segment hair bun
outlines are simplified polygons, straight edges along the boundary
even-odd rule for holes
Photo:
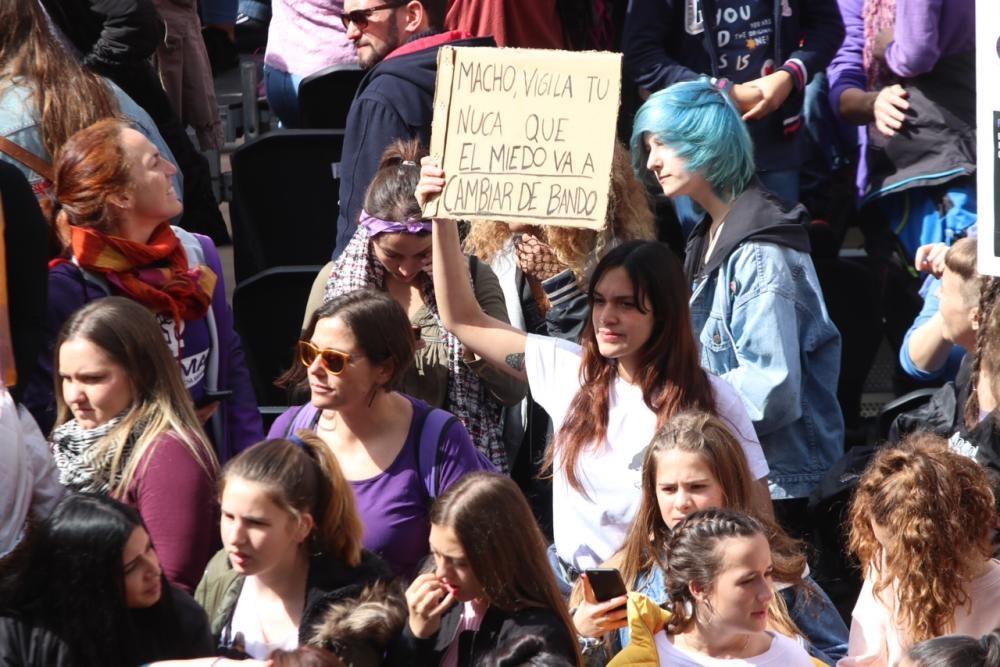
[[[984,635],[978,640],[983,651],[983,667],[1000,667],[1000,631],[995,630],[992,632]]]

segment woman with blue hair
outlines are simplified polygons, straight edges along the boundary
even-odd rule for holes
[[[707,79],[676,84],[649,97],[637,114],[631,139],[634,165],[641,174],[644,166],[669,197],[690,196],[706,213],[688,238],[685,272],[692,288],[690,304],[694,328],[700,339],[702,366],[736,386],[751,417],[771,469],[770,490],[775,500],[801,499],[774,504],[780,520],[795,525],[805,510],[805,500],[823,474],[842,454],[844,423],[836,397],[840,360],[840,334],[829,318],[809,251],[806,210],[800,205],[790,206],[763,188],[755,175],[752,142],[738,111],[726,94]]]

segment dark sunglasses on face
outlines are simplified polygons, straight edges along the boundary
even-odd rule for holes
[[[397,9],[405,5],[407,1],[388,3],[364,9],[359,9],[339,15],[342,21],[345,29],[349,29],[350,24],[353,23],[358,29],[362,31],[366,29],[370,18],[375,11],[386,9]]]
[[[347,353],[332,349],[321,349],[317,347],[310,342],[305,340],[300,340],[298,344],[298,352],[301,363],[307,368],[311,366],[315,360],[319,357],[321,366],[331,375],[339,375],[344,371],[348,362],[352,359],[352,355]]]

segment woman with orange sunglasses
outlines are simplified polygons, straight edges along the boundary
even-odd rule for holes
[[[284,385],[310,389],[311,401],[304,406],[291,408],[274,421],[269,438],[287,437],[299,429],[314,430],[335,455],[344,475],[353,488],[364,528],[363,547],[385,558],[397,575],[410,577],[428,551],[430,501],[469,471],[494,469],[474,445],[465,427],[455,416],[396,390],[405,371],[412,365],[416,343],[406,313],[396,300],[381,290],[362,289],[333,298],[318,309],[298,347],[298,362],[280,379]]]

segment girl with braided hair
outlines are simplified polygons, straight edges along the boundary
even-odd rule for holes
[[[1000,282],[997,278],[989,277],[982,280],[978,312],[980,325],[976,337],[976,346],[971,368],[968,397],[964,408],[963,419],[965,428],[972,429],[997,405],[991,379],[995,374],[996,353],[1000,351],[1000,314],[995,307],[1000,291]]]
[[[751,477],[737,440],[718,418],[708,413],[691,410],[674,416],[666,428],[658,432],[645,453],[641,483],[642,503],[622,548],[605,566],[619,568],[628,589],[646,595],[653,603],[662,604],[669,600],[665,587],[665,562],[669,555],[667,546],[674,530],[690,513],[717,507],[751,513]],[[770,628],[803,643],[813,656],[830,665],[846,654],[848,630],[828,597],[809,577],[802,543],[788,536],[779,526],[764,518],[758,518],[765,529],[772,554],[775,595],[770,606]],[[581,578],[583,599],[570,605],[575,607],[574,623],[582,636],[597,637],[618,627],[618,643],[624,647],[630,640],[621,598],[597,603],[584,574]],[[594,642],[586,642],[585,648],[593,650]]]
[[[670,600],[669,617],[660,610],[647,607],[644,614],[630,614],[634,642],[609,663],[614,666],[640,663],[690,667],[733,665],[780,665],[784,667],[810,667],[815,664],[805,649],[793,640],[769,628],[769,608],[774,596],[773,580],[774,568],[765,525],[749,515],[730,509],[709,509],[691,513],[672,532],[667,542],[667,555],[665,560],[666,590]],[[651,627],[642,620],[657,620]]]
[[[883,450],[874,458],[859,483],[849,518],[850,547],[867,575],[854,610],[847,658],[838,663],[843,667],[895,665],[910,645],[952,632],[979,635],[1000,626],[1000,562],[992,559],[991,537],[997,525],[994,496],[985,470],[975,462],[949,450],[944,439],[928,434],[914,434],[897,447]]]
[[[1000,631],[994,631],[978,638],[964,635],[953,635],[927,640],[911,648],[898,664],[898,667],[1000,667]]]

